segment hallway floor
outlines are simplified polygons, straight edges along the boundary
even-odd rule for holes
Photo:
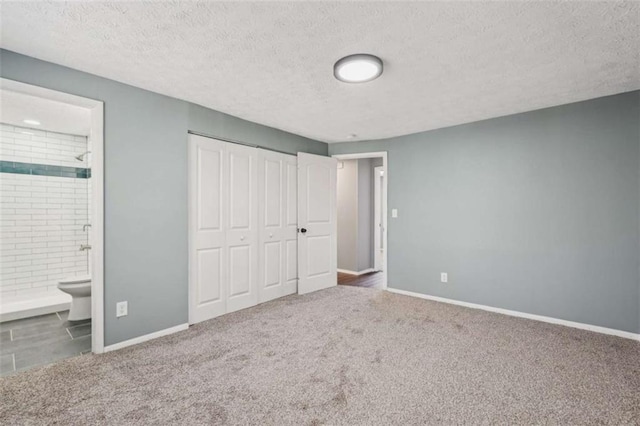
[[[338,284],[341,285],[381,289],[383,288],[383,272],[373,272],[361,275],[355,275],[339,272],[338,273]]]

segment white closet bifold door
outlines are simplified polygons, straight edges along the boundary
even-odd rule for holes
[[[285,185],[286,189],[285,198],[286,202],[285,209],[285,233],[284,250],[285,254],[284,271],[285,280],[284,295],[295,294],[298,289],[298,237],[297,233],[298,219],[298,183],[297,156],[285,156],[285,176],[286,180]]]
[[[295,292],[297,288],[297,216],[296,157],[264,150],[258,150],[259,154],[259,217],[258,221],[259,231],[259,303],[275,299]]]
[[[227,155],[227,165],[228,201],[225,205],[227,212],[226,243],[228,260],[227,289],[227,312],[231,312],[258,304],[258,219],[258,190],[257,186],[258,156],[258,149],[228,143],[226,147]]]
[[[221,141],[201,136],[189,135],[188,149],[189,165],[189,322],[193,324],[296,292],[298,280],[297,201],[297,157]]]
[[[226,211],[221,207],[226,204],[227,190],[225,183],[226,167],[226,144],[219,141],[190,134],[188,152],[189,164],[189,320],[192,324],[216,317],[227,312],[226,301],[226,287],[227,263],[225,243],[225,233]]]

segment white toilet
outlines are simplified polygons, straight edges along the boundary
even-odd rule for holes
[[[77,321],[91,318],[91,276],[78,276],[59,280],[57,284],[58,289],[72,296],[71,304],[68,317],[68,321]]]

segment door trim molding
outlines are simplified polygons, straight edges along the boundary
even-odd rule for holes
[[[633,340],[640,341],[640,334],[599,326],[587,324],[545,316],[516,311],[484,305],[466,302],[435,296],[428,295],[394,288],[387,288],[387,291],[398,294],[413,297],[475,309],[501,314],[509,316],[522,318],[580,329],[629,339]]]
[[[384,213],[382,207],[382,198],[384,195],[384,181],[386,177],[384,170],[384,166],[373,166],[374,181],[374,185],[373,189],[374,195],[373,199],[374,203],[374,260],[373,269],[380,271],[384,270],[383,260],[384,258],[384,248],[383,244],[384,240],[379,228],[382,227],[384,233]]]
[[[344,160],[376,158],[383,158],[383,169],[385,173],[385,178],[383,184],[383,210],[382,215],[384,231],[383,236],[383,247],[385,247],[383,254],[382,288],[387,290],[388,286],[388,239],[388,185],[389,177],[388,154],[385,150],[378,152],[366,152],[360,153],[336,154],[331,156],[339,161]]]

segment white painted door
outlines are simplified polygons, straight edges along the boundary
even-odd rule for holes
[[[337,162],[334,158],[302,153],[298,153],[298,270],[299,274],[298,293],[303,294],[337,285],[337,245],[336,192]]]
[[[259,212],[259,303],[265,302],[289,294],[295,293],[297,289],[297,237],[296,233],[297,221],[297,167],[297,157],[264,150],[259,150],[259,197],[260,201]]]
[[[258,290],[260,303],[268,301],[279,297],[283,294],[284,280],[282,264],[284,259],[283,247],[284,213],[285,201],[284,192],[285,188],[284,161],[279,154],[259,149],[259,190],[259,275],[259,281]]]
[[[295,294],[298,289],[298,237],[297,233],[298,213],[298,160],[296,156],[285,156],[286,158],[284,167],[285,169],[286,188],[285,195],[284,244],[284,275],[285,279],[284,288],[284,295]]]
[[[383,182],[384,178],[384,170],[383,166],[376,166],[374,169],[374,269],[377,271],[383,271],[384,267],[384,220],[383,216],[384,212],[383,205],[383,194],[384,186]]]
[[[258,193],[257,189],[258,153],[257,149],[236,144],[226,143],[227,162],[228,202],[224,204],[228,221],[226,236],[228,274],[227,275],[227,312],[231,312],[258,304],[258,231],[257,226],[258,220]]]
[[[227,274],[224,224],[226,220],[226,213],[223,208],[227,195],[224,179],[226,171],[226,159],[225,144],[219,141],[190,134],[188,146],[189,177],[188,175],[189,198],[189,322],[194,324],[226,313],[226,278]]]
[[[258,226],[260,235],[259,246],[258,301],[261,303],[297,292],[298,286],[298,265],[297,210],[298,206],[297,181],[297,157],[259,149],[258,154],[258,192],[260,200],[258,219]]]

